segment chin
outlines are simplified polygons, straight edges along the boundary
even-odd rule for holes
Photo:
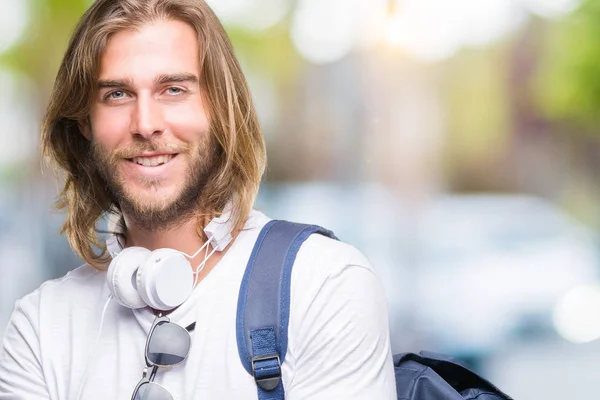
[[[173,193],[166,193],[161,190],[156,191],[152,190],[147,190],[140,193],[127,193],[127,201],[136,209],[143,212],[158,212],[163,211],[171,207],[177,200],[177,195]]]
[[[173,207],[177,199],[169,197],[162,198],[152,197],[154,198],[141,199],[137,202],[133,203],[138,209],[147,211],[148,212],[160,212],[164,211]]]

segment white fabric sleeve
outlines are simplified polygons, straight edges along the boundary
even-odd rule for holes
[[[24,299],[17,303],[5,332],[0,350],[0,400],[45,400],[50,399],[44,378],[41,363],[37,319],[27,315],[22,306]]]
[[[389,399],[396,399],[395,381],[389,334],[387,304],[381,280],[369,266],[347,265],[330,274],[317,289],[316,293],[304,293],[302,297],[310,301],[306,308],[300,307],[303,313],[295,322],[296,326],[290,326],[291,344],[294,354],[295,372],[291,381],[286,384],[286,400],[314,399],[366,399],[370,400]]]

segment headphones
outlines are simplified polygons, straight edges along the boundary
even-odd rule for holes
[[[108,268],[106,277],[111,296],[118,303],[123,306],[134,309],[142,308],[148,306],[154,309],[165,311],[173,309],[180,305],[190,296],[195,284],[195,276],[201,269],[212,254],[216,251],[223,251],[232,240],[232,219],[229,212],[224,212],[221,216],[214,219],[203,229],[209,240],[192,256],[171,248],[163,248],[152,251],[142,247],[134,246],[124,249],[118,239],[117,235],[112,235],[106,240],[107,249],[113,258]],[[195,273],[187,258],[192,259],[205,247],[207,255]],[[213,249],[209,254],[208,250],[209,244]],[[114,221],[109,220],[109,224],[115,226]]]
[[[108,268],[106,277],[110,294],[103,308],[97,337],[80,384],[77,399],[81,398],[90,363],[96,352],[106,311],[111,299],[123,306],[134,309],[141,308],[148,306],[163,311],[171,310],[182,304],[190,296],[195,284],[194,275],[198,274],[210,256],[216,251],[223,251],[232,240],[232,234],[231,201],[220,216],[213,219],[203,230],[209,240],[192,256],[173,249],[163,248],[152,251],[142,247],[134,246],[124,249],[118,239],[119,232],[116,214],[109,214],[108,223],[108,232],[117,232],[106,239],[107,250],[113,258]],[[206,247],[205,259],[194,273],[188,258],[192,259]],[[208,254],[208,245],[214,249]]]

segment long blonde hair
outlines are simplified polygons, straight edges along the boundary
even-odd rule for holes
[[[133,29],[160,19],[178,20],[187,23],[194,28],[198,35],[200,50],[201,82],[204,88],[210,121],[210,130],[219,147],[218,167],[203,191],[201,212],[198,216],[198,233],[202,235],[202,229],[208,220],[221,212],[229,200],[233,200],[232,214],[234,230],[241,229],[252,208],[266,163],[264,141],[246,81],[226,33],[218,19],[204,0],[96,0],[81,18],[73,33],[59,70],[42,125],[41,143],[42,153],[55,167],[65,172],[65,183],[56,203],[56,208],[67,210],[67,218],[61,230],[66,235],[73,251],[91,265],[99,269],[111,259],[95,224],[106,213],[120,208],[109,192],[103,179],[92,161],[90,143],[80,132],[80,124],[87,121],[96,90],[100,58],[111,34],[127,29]]]

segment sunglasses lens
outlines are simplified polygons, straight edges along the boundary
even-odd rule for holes
[[[133,400],[173,400],[173,398],[168,391],[159,385],[152,382],[146,382],[139,386]]]
[[[155,365],[160,366],[168,366],[175,365],[183,361],[187,356],[189,352],[191,339],[187,331],[178,325],[171,323],[162,323],[156,326],[148,343],[147,356],[148,360]]]

